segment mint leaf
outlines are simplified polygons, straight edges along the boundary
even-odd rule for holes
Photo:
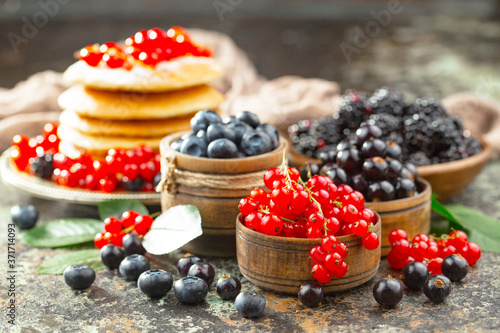
[[[54,220],[43,225],[29,230],[22,236],[23,241],[28,245],[35,247],[47,248],[53,248],[69,246],[85,243],[92,241],[96,234],[103,231],[103,225],[102,221],[92,219],[74,218],[72,219],[62,219]]]
[[[147,252],[156,255],[162,255],[174,251],[202,234],[201,221],[201,217],[198,208],[193,205],[179,205],[170,208],[155,219],[149,232],[145,235],[142,243]]]
[[[135,200],[125,199],[115,199],[111,200],[105,201],[98,203],[98,208],[100,219],[103,220],[111,216],[115,217],[120,218],[122,214],[126,211],[131,210],[135,211],[142,215],[148,215],[149,212],[145,205],[140,202]]]
[[[87,265],[91,267],[96,271],[101,270],[105,268],[100,259],[100,251],[97,249],[91,249],[87,250],[72,251],[64,254],[55,256],[46,260],[37,268],[36,273],[39,274],[63,274],[64,270],[69,266],[77,264],[82,265]]]

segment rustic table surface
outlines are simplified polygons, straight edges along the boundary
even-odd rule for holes
[[[263,331],[292,332],[337,331],[401,331],[410,329],[417,331],[500,331],[500,254],[485,253],[462,283],[454,283],[452,293],[445,303],[436,305],[428,301],[421,292],[406,291],[402,302],[394,309],[380,308],[373,298],[372,289],[374,282],[387,275],[397,276],[398,272],[392,270],[384,258],[375,278],[363,285],[350,291],[326,297],[319,307],[312,309],[302,306],[297,298],[278,294],[259,289],[241,276],[235,259],[205,258],[216,268],[216,280],[224,273],[233,274],[241,278],[244,290],[257,290],[265,296],[267,306],[262,316],[254,320],[243,319],[237,312],[233,302],[220,300],[212,286],[205,302],[194,306],[181,305],[170,292],[161,300],[150,300],[140,292],[134,283],[126,281],[115,271],[104,270],[97,272],[97,278],[88,291],[74,291],[67,287],[60,275],[35,275],[36,268],[47,258],[68,250],[30,248],[20,241],[21,231],[17,231],[16,247],[16,326],[5,323],[5,307],[9,298],[6,278],[1,279],[1,300],[3,309],[0,331],[37,332],[176,332],[181,331],[194,332]],[[0,229],[0,248],[6,249],[9,208],[15,204],[35,204],[41,212],[40,224],[54,218],[67,217],[97,217],[96,207],[48,201],[29,196],[0,184],[3,199],[0,205],[0,219],[3,223]],[[500,192],[497,186],[497,176],[500,171],[500,161],[489,164],[479,176],[455,202],[470,205],[491,216],[499,218]],[[153,268],[162,268],[172,273],[175,279],[179,278],[174,264],[184,254],[179,251],[160,257],[149,256]],[[7,271],[5,254],[0,264],[3,277]]]

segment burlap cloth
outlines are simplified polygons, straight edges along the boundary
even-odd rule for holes
[[[224,114],[247,110],[257,113],[263,122],[268,122],[276,126],[281,132],[286,132],[288,126],[304,118],[313,119],[332,114],[341,91],[337,83],[320,79],[307,79],[295,76],[285,76],[272,80],[266,80],[258,74],[253,64],[242,50],[238,48],[228,36],[216,32],[197,30],[190,30],[195,39],[213,48],[217,59],[226,67],[225,76],[214,85],[226,95],[226,102],[220,107]],[[31,136],[41,133],[43,124],[49,121],[57,121],[60,110],[57,104],[57,96],[70,85],[62,80],[62,74],[51,71],[45,71],[34,75],[10,89],[0,89],[0,150],[5,150],[10,144],[12,136],[19,133]],[[465,127],[477,133],[482,133],[493,148],[495,158],[500,155],[500,105],[494,101],[488,101],[471,93],[464,92],[452,95],[441,101],[450,113],[462,117]]]

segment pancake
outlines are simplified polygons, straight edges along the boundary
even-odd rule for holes
[[[163,92],[182,89],[198,85],[207,84],[212,82],[222,77],[224,71],[222,66],[213,58],[203,57],[184,56],[161,62],[153,68],[148,66],[140,65],[135,65],[129,70],[122,68],[93,67],[81,60],[71,65],[64,73],[64,79],[70,82],[97,89],[117,91]]]
[[[224,98],[222,94],[217,90],[207,85],[203,85],[177,91],[162,93],[147,93],[113,92],[92,89],[86,88],[80,85],[75,85],[64,92],[58,97],[58,102],[62,109],[72,110],[80,116],[101,119],[127,120],[136,119],[160,119],[185,116],[190,115],[200,110],[217,108],[223,102]]]
[[[96,136],[85,134],[67,126],[61,124],[58,128],[58,135],[61,140],[60,151],[68,155],[70,153],[68,147],[72,146],[77,149],[82,149],[89,152],[93,155],[100,156],[106,155],[107,151],[112,148],[117,149],[132,149],[139,145],[147,145],[154,149],[153,150],[158,151],[160,142],[164,136],[145,138],[119,137],[113,136],[103,136],[105,135]]]
[[[186,116],[181,117],[153,120],[105,120],[78,116],[74,111],[66,110],[60,114],[59,122],[63,125],[70,127],[84,134],[95,136],[103,135],[108,136],[145,138],[164,136],[181,131],[186,131],[190,129],[190,120],[194,115],[194,113]]]

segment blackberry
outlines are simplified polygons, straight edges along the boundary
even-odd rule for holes
[[[402,116],[405,105],[404,96],[402,92],[396,89],[389,88],[385,87],[381,87],[372,94],[368,100],[367,105],[367,109],[371,109],[371,114],[387,114],[389,115]]]
[[[406,116],[411,116],[416,114],[429,116],[433,117],[440,116],[445,116],[447,115],[445,110],[442,106],[439,101],[433,98],[417,98],[413,103],[409,105],[404,108],[403,113]]]
[[[369,117],[365,123],[368,125],[376,126],[380,128],[382,132],[382,137],[386,137],[393,133],[401,133],[403,125],[403,121],[402,117],[397,116],[390,114],[386,114],[382,113],[380,114],[374,114]]]
[[[30,169],[32,173],[37,175],[41,178],[50,179],[54,170],[53,159],[53,153],[47,152],[30,160]]]
[[[419,166],[430,165],[431,163],[431,161],[424,152],[420,151],[417,151],[409,156],[407,160],[408,160],[408,162],[413,164],[414,165]]]
[[[357,128],[365,119],[369,113],[367,109],[366,99],[367,97],[366,93],[347,90],[345,94],[341,97],[340,104],[339,108],[333,117],[345,136]]]

